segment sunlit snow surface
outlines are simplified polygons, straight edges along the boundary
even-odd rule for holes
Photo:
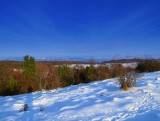
[[[137,79],[138,83],[138,87],[130,89],[129,91],[122,91],[117,84],[115,79],[111,79],[92,83],[86,84],[82,84],[68,87],[61,89],[49,91],[38,92],[13,96],[0,97],[0,121],[60,121],[121,121],[125,120],[130,121],[160,121],[160,72],[155,72],[153,73],[148,73],[144,74],[141,78]],[[25,112],[18,112],[22,108],[22,104],[28,104],[29,110]],[[44,107],[44,111],[40,111],[41,106]]]

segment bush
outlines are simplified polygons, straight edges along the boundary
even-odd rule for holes
[[[58,69],[58,75],[60,80],[63,87],[68,86],[74,84],[74,73],[72,68],[66,65],[60,65],[62,66],[58,66],[57,71]]]
[[[111,78],[111,72],[109,68],[109,67],[101,65],[96,68],[97,76],[97,80],[102,80],[106,79]]]
[[[86,72],[85,68],[77,67],[75,68],[74,69],[74,78],[75,82],[74,80],[74,85],[82,83],[85,83],[86,81]]]
[[[97,71],[95,67],[91,65],[91,66],[86,67],[86,81],[89,82],[96,81],[98,76],[97,75]]]
[[[47,66],[43,64],[37,64],[36,67],[36,73],[37,71],[36,77],[36,81],[38,90],[41,90],[46,89],[47,85],[47,82],[49,81],[46,80],[49,72],[49,70]]]
[[[131,72],[127,73],[127,74],[123,76],[119,76],[118,79],[118,83],[123,90],[127,91],[130,87],[134,87],[138,85],[137,84],[136,80],[138,76],[138,74],[134,72]]]
[[[151,60],[146,60],[139,62],[136,68],[136,71],[141,72],[149,72],[160,71],[160,62],[155,60],[149,59]]]
[[[14,95],[19,93],[20,85],[18,81],[12,77],[9,77],[7,81],[7,90],[6,95]]]
[[[12,72],[12,68],[10,64],[8,63],[4,63],[0,65],[0,95],[4,95],[2,96],[8,95],[8,86],[7,88],[8,84],[8,79],[10,76]]]
[[[46,89],[55,89],[60,87],[61,83],[59,79],[58,74],[57,68],[54,67],[56,66],[52,66],[48,65],[48,73],[46,79],[47,80],[47,84]]]
[[[112,65],[111,68],[112,74],[112,78],[122,76],[126,74],[127,73],[126,70],[122,65],[123,64],[114,64],[116,65]]]

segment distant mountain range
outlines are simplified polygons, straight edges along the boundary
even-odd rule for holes
[[[91,60],[91,58],[83,57],[44,57],[40,58],[35,58],[36,61],[76,61],[87,62]],[[23,57],[11,57],[9,58],[0,58],[1,61],[23,61]],[[92,59],[92,61],[99,62],[106,61],[107,59],[100,58],[98,59]]]
[[[110,59],[98,58],[97,59],[95,58],[79,57],[43,57],[41,58],[35,58],[36,61],[73,61],[84,62],[88,62],[92,61],[98,63],[126,63],[137,62],[145,60],[143,59],[132,58],[128,59],[112,59],[114,60]],[[23,57],[13,57],[11,58],[0,58],[0,61],[23,61]],[[156,59],[156,60],[160,60],[160,59]]]

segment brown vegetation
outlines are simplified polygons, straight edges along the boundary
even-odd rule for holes
[[[138,63],[137,67],[136,68],[137,71],[140,72],[149,72],[160,71],[160,61],[152,59],[147,59],[145,60],[144,60]]]
[[[55,63],[49,62],[34,62],[34,58],[29,57],[27,58],[32,60],[31,63],[33,64],[26,64],[24,59],[24,62],[4,62],[6,61],[0,62],[1,69],[0,67],[0,95],[13,95],[22,93],[26,93],[35,91],[46,90],[55,89],[72,85],[83,83],[87,83],[95,81],[102,80],[110,78],[118,77],[119,81],[119,85],[121,85],[121,89],[122,88],[126,90],[130,87],[135,86],[136,84],[134,75],[130,73],[134,71],[134,69],[130,67],[123,67],[121,63],[117,64],[115,63],[110,66],[109,66],[102,64],[97,65],[99,66],[94,66],[95,62],[94,61],[88,62],[89,66],[85,67],[81,64],[78,63],[77,65],[73,67],[69,66],[69,64],[61,64],[56,65]],[[157,62],[149,61],[145,62],[144,61],[139,63],[137,69],[136,67],[136,71],[142,72],[147,71],[160,70],[159,62]],[[30,72],[33,71],[32,73]],[[127,75],[130,74],[132,75]]]
[[[130,88],[132,87],[136,87],[137,86],[137,82],[136,79],[138,78],[138,74],[135,72],[129,72],[124,75],[119,76],[118,79],[118,83],[122,89],[126,91]]]

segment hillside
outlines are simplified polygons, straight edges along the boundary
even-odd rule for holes
[[[96,121],[129,121],[143,121],[141,120],[149,121],[153,120],[158,121],[160,120],[160,94],[159,96],[160,88],[160,72],[156,72],[152,73],[145,73],[141,78],[137,79],[138,87],[133,88],[128,91],[124,91],[120,89],[116,82],[116,79],[110,79],[98,82],[91,83],[87,84],[82,84],[68,87],[61,89],[49,91],[36,92],[32,93],[13,96],[0,97],[0,120],[3,121],[53,121],[91,121],[89,120]],[[19,112],[22,108],[22,104],[28,104],[30,110],[23,112]]]

